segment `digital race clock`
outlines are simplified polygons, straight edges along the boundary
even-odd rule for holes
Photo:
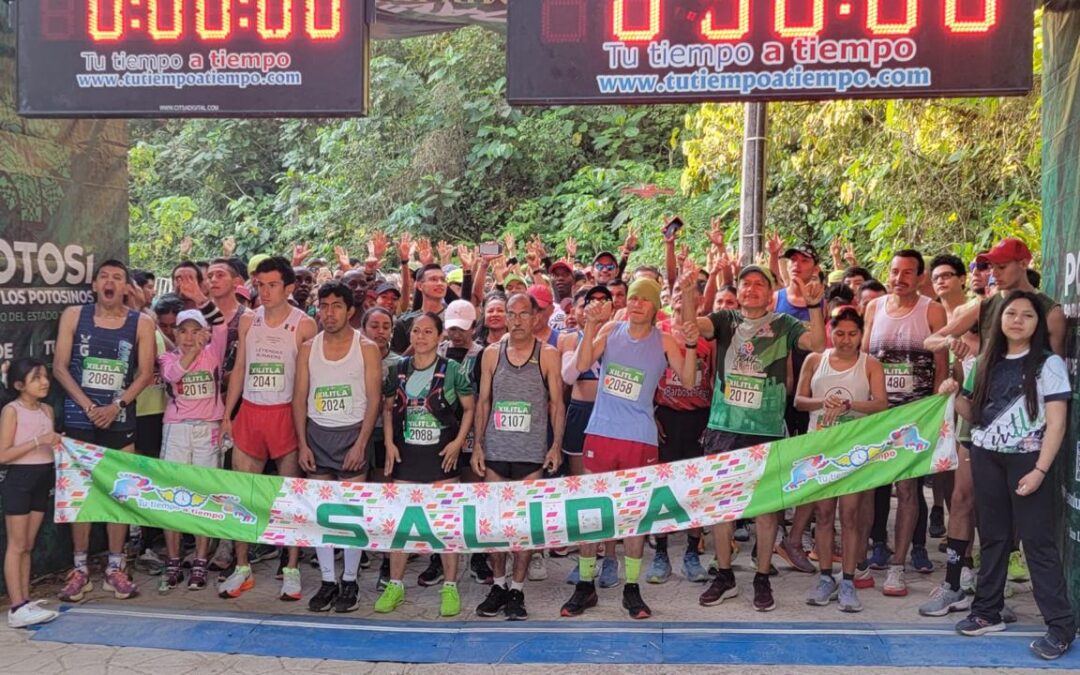
[[[213,116],[324,116],[364,114],[368,99],[369,3],[365,0],[32,0],[17,6],[19,113],[28,116],[204,117]]]
[[[508,99],[514,104],[633,103],[744,100],[929,97],[1021,94],[1032,87],[1033,3],[1029,0],[515,0],[508,7]]]

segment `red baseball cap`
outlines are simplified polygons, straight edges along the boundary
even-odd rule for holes
[[[1025,243],[1019,239],[1015,238],[1005,238],[987,252],[978,255],[975,259],[977,263],[1004,264],[1011,262],[1031,260],[1033,256]]]
[[[552,292],[550,288],[546,286],[538,284],[533,284],[528,288],[527,293],[540,305],[541,309],[545,309],[549,307],[553,304],[554,300]]]
[[[548,272],[553,273],[557,268],[561,268],[572,274],[574,269],[566,262],[561,260],[554,262],[550,267]]]

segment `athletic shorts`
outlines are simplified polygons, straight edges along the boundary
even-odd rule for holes
[[[316,466],[316,474],[333,474],[337,480],[350,479],[366,475],[367,467],[346,472],[343,466],[346,456],[359,437],[361,426],[356,426],[337,428],[321,426],[308,419],[306,427],[306,440],[313,453]]]
[[[163,441],[161,459],[171,462],[215,469],[221,468],[222,460],[220,422],[214,421],[195,421],[167,423],[163,428]]]
[[[385,467],[385,457],[386,453],[383,427],[379,426],[374,429],[368,444],[368,465],[373,470],[383,470]]]
[[[291,403],[268,405],[259,405],[243,400],[233,423],[232,434],[235,448],[247,455],[258,460],[280,459],[297,450],[298,444],[293,420]]]
[[[142,456],[156,458],[161,457],[163,450],[163,414],[136,416],[135,452]]]
[[[572,399],[567,407],[563,441],[563,452],[568,455],[581,456],[584,448],[585,432],[594,407],[594,403]]]
[[[706,409],[683,411],[661,406],[657,406],[655,414],[664,431],[664,437],[659,446],[659,461],[665,463],[702,457],[704,453],[701,444],[701,437],[707,426],[710,410]]]
[[[656,464],[659,458],[657,446],[638,442],[610,438],[591,434],[587,434],[584,443],[584,469],[590,473],[597,473],[638,468]]]
[[[0,470],[0,497],[5,515],[13,516],[26,515],[32,512],[46,512],[51,501],[51,495],[55,482],[54,464],[23,464],[9,465]]]
[[[64,431],[65,435],[73,439],[111,449],[124,450],[135,444],[136,430],[118,431],[99,429],[95,428],[89,429],[67,427]]]
[[[429,447],[407,447],[403,446],[398,448],[401,461],[395,464],[392,471],[393,480],[420,483],[431,483],[457,480],[460,474],[461,463],[468,460],[463,454],[459,455],[457,468],[445,473],[441,466],[444,458],[437,453],[441,451],[437,446]]]
[[[727,453],[736,450],[762,444],[771,443],[782,439],[778,437],[768,437],[733,433],[710,429],[706,429],[701,437],[701,445],[706,455]]]
[[[523,480],[529,476],[541,472],[543,468],[543,463],[500,461],[485,461],[486,469],[495,473],[503,480],[508,481],[518,481]]]

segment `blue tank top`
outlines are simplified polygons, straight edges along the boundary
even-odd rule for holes
[[[577,381],[597,381],[599,378],[599,368],[591,368],[588,370],[580,373],[577,378]],[[584,338],[584,332],[580,329],[576,331],[578,343],[579,345]]]
[[[81,307],[73,342],[69,370],[70,375],[95,405],[109,405],[133,382],[137,363],[136,341],[140,314],[133,310],[128,310],[125,322],[120,329],[99,328],[94,322],[94,304]],[[65,426],[80,429],[94,429],[94,425],[74,400],[65,395],[63,415]],[[108,431],[129,431],[134,429],[136,424],[134,406],[120,412]]]
[[[795,318],[806,325],[810,323],[810,316],[809,309],[805,307],[799,307],[790,303],[787,298],[787,289],[786,287],[779,290],[777,294],[775,312],[778,314],[785,314]]]
[[[601,361],[602,369],[595,404],[585,433],[606,437],[658,446],[657,428],[655,423],[653,399],[660,379],[668,365],[664,351],[662,333],[654,327],[647,336],[639,340],[630,339],[628,322],[619,322],[608,337]]]

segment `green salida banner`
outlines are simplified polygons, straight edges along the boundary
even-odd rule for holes
[[[280,545],[334,545],[379,550],[438,551],[501,551],[539,548],[665,532],[732,521],[956,467],[952,398],[938,396],[803,436],[691,460],[616,472],[542,480],[498,483],[387,484],[319,481],[248,474],[174,464],[64,439],[57,457],[56,517],[59,522],[116,522],[146,525],[215,537]]]

